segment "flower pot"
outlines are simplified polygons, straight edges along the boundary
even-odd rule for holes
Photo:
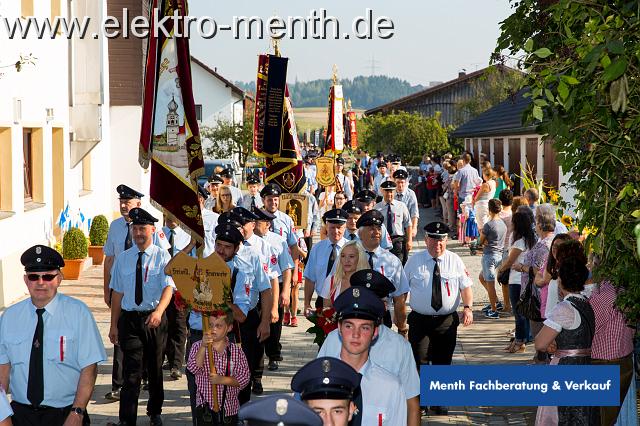
[[[84,264],[84,259],[65,259],[65,266],[61,269],[65,280],[77,280],[79,277],[82,270],[83,262]]]
[[[104,257],[103,246],[89,246],[88,249],[88,254],[90,258],[91,256],[93,263],[93,265],[100,265],[103,263]]]

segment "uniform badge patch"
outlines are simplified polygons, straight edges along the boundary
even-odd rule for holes
[[[277,263],[277,259],[275,255],[272,255],[271,258],[271,263],[272,265],[276,265]]]

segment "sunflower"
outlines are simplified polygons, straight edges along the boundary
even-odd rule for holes
[[[560,198],[559,194],[556,190],[552,189],[550,189],[548,193],[549,198],[551,203],[556,204],[558,203]]]
[[[561,218],[561,223],[565,225],[565,226],[569,228],[572,226],[573,220],[570,216],[566,215],[563,215]]]

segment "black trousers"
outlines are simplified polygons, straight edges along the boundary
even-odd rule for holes
[[[196,426],[196,394],[197,388],[195,380],[195,376],[187,368],[184,374],[186,374],[188,390],[189,394],[192,417],[193,426]],[[202,340],[202,336],[203,334],[201,330],[189,329],[188,334],[186,352],[185,364],[187,363],[191,350],[192,345],[196,342]]]
[[[459,318],[457,312],[447,315],[436,316],[424,315],[411,311],[408,316],[409,331],[408,338],[411,345],[414,357],[418,371],[421,364],[444,365],[450,365],[455,348],[457,335],[457,328],[459,324]]]
[[[174,303],[174,297],[173,295],[171,301],[166,310],[168,325],[168,331],[166,345],[164,354],[171,368],[180,369],[185,358],[185,346],[187,338],[187,309],[182,310],[177,309]]]
[[[118,324],[118,337],[124,356],[124,383],[121,393],[119,416],[120,421],[132,425],[136,424],[138,401],[143,370],[146,362],[149,385],[149,398],[147,406],[147,415],[151,416],[161,414],[164,397],[162,365],[163,353],[167,336],[167,319],[164,313],[159,327],[153,329],[144,324],[150,312],[122,311]]]
[[[406,236],[402,235],[391,236],[392,243],[392,247],[389,251],[401,260],[403,267],[408,259],[408,251],[406,241]]]
[[[280,304],[278,310],[279,320],[275,323],[270,323],[270,334],[269,338],[265,342],[265,351],[266,356],[270,359],[281,357],[281,353],[282,347],[280,340],[282,332],[282,325],[283,321],[284,309]]]
[[[71,411],[71,405],[62,408],[44,407],[35,408],[30,405],[23,404],[13,401],[11,404],[14,414],[11,418],[13,426],[62,426]],[[85,412],[82,423],[85,426],[90,424],[90,420],[89,415]]]
[[[242,349],[247,359],[251,377],[250,383],[239,392],[239,401],[241,405],[249,401],[250,399],[252,386],[254,382],[260,382],[263,374],[263,365],[264,343],[260,342],[257,336],[257,332],[260,322],[260,315],[256,307],[248,312],[247,317],[244,323],[240,324],[240,338]]]

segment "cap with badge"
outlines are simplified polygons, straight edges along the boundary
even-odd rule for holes
[[[348,213],[344,210],[340,208],[336,208],[338,209],[333,209],[326,212],[323,216],[323,220],[327,223],[340,224],[345,224],[348,218]]]
[[[247,403],[241,406],[238,415],[239,420],[243,421],[245,425],[253,426],[322,426],[323,422],[320,416],[304,403],[293,398],[287,395],[270,395]]]
[[[221,176],[217,174],[213,173],[208,179],[208,182],[211,183],[223,183],[223,180]]]
[[[265,185],[263,189],[261,190],[260,194],[262,198],[273,195],[280,196],[282,192],[282,191],[279,185],[272,183]]]
[[[385,305],[373,291],[363,287],[350,287],[339,295],[334,301],[333,306],[337,313],[337,317],[339,321],[352,318],[371,320],[380,324],[385,311]]]
[[[365,226],[382,226],[384,222],[384,216],[380,211],[373,209],[362,214],[362,215],[355,224],[359,228]]]
[[[21,256],[20,260],[26,272],[41,272],[55,270],[62,268],[65,264],[64,260],[60,253],[49,247],[41,245],[35,245],[25,251]]]
[[[219,173],[221,177],[227,178],[231,178],[233,175],[233,169],[231,168],[225,168]]]
[[[276,217],[275,215],[263,209],[254,209],[256,210],[252,212],[259,218],[256,220],[263,221],[271,221],[275,219]]]
[[[217,221],[218,225],[229,224],[237,228],[242,227],[244,223],[243,218],[235,214],[230,211],[224,212],[220,214]]]
[[[260,183],[260,179],[254,175],[249,175],[246,180],[247,184],[258,184]]]
[[[209,197],[209,193],[206,191],[202,185],[198,184],[198,194],[205,199],[206,199]]]
[[[380,298],[384,298],[396,290],[396,289],[392,282],[385,276],[381,273],[371,269],[366,269],[355,272],[351,277],[350,282],[351,287],[364,287],[372,291]]]
[[[349,200],[343,205],[342,209],[347,212],[347,214],[351,215],[352,214],[358,214],[358,215],[362,214],[362,211],[355,201],[351,200]]]
[[[402,169],[397,169],[393,174],[393,178],[398,179],[407,179],[408,177],[408,173],[406,170]]]
[[[356,194],[355,199],[361,202],[366,204],[371,202],[375,200],[376,199],[376,195],[373,191],[369,190],[362,190]]]
[[[217,239],[236,245],[240,244],[244,239],[242,234],[237,227],[229,223],[219,224],[214,230]]]
[[[140,199],[145,195],[123,184],[121,184],[117,186],[116,191],[118,192],[119,198],[120,199],[124,200],[133,199]]]
[[[450,229],[448,225],[442,222],[436,221],[437,222],[432,222],[428,224],[423,228],[427,236],[431,238],[441,240],[446,238],[450,232]]]
[[[344,158],[340,157],[339,156],[336,160],[337,165],[338,164],[340,164],[344,165],[345,163],[345,162]]]
[[[245,223],[252,222],[258,220],[258,216],[249,210],[243,207],[239,206],[240,207],[235,207],[229,211],[233,214],[231,215],[233,215],[239,216],[237,217],[242,218],[242,222]]]
[[[141,208],[137,207],[129,210],[129,217],[132,221],[132,225],[154,225],[158,220],[145,210]]]
[[[381,183],[380,186],[381,189],[387,191],[391,190],[395,190],[397,187],[396,183],[394,181],[388,180],[386,181]]]
[[[362,377],[359,373],[348,364],[338,358],[328,357],[319,357],[309,362],[305,365],[292,377],[291,388],[294,392],[298,392],[303,401],[310,400],[326,399],[341,400],[352,400],[359,388]]]
[[[377,167],[378,168],[387,167],[386,162],[382,159],[378,162]]]

